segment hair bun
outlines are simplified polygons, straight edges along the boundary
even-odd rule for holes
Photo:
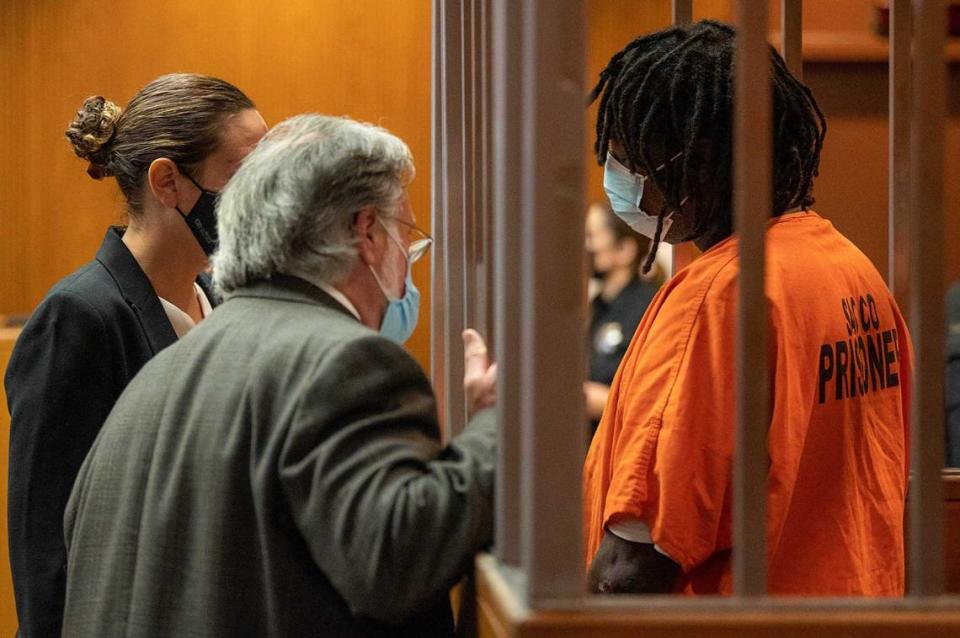
[[[121,108],[101,96],[93,96],[85,101],[66,131],[66,135],[78,157],[89,161],[88,174],[98,180],[110,174],[108,167],[109,151],[109,144],[114,135],[117,122],[122,112]]]

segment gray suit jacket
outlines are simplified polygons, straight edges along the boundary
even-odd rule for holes
[[[68,559],[64,636],[292,636],[435,636],[453,632],[448,590],[468,569],[474,553],[491,542],[495,429],[491,410],[476,416],[463,434],[444,447],[440,445],[435,400],[424,372],[404,350],[365,327],[320,289],[294,277],[280,277],[235,292],[203,323],[149,362],[124,391],[86,458],[66,509],[65,528]]]

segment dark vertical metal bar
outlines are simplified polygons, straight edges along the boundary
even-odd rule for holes
[[[521,185],[515,148],[523,133],[522,121],[516,115],[522,107],[522,79],[519,64],[521,44],[521,3],[510,0],[492,0],[492,63],[491,89],[492,115],[491,138],[492,162],[490,167],[493,190],[495,305],[495,357],[498,363],[497,414],[499,425],[498,454],[498,473],[496,485],[495,553],[502,563],[520,566],[521,495],[520,480],[521,428],[521,393],[520,378],[522,347],[520,328],[520,244],[516,224],[521,205]]]
[[[692,243],[686,243],[672,247],[670,251],[670,263],[668,269],[667,276],[671,277],[692,262],[695,254],[695,248]],[[679,25],[688,24],[692,21],[693,11],[693,0],[672,0],[672,21],[674,25]]]
[[[443,18],[446,0],[432,0],[432,63],[431,102],[431,212],[432,235],[438,239],[445,235],[444,211],[445,207],[445,188],[443,167],[445,143],[442,118],[443,108],[444,79],[446,74],[443,33]],[[431,252],[431,377],[438,403],[438,413],[443,416],[446,403],[445,335],[443,330],[445,309],[445,267],[442,241],[437,241]]]
[[[693,0],[672,0],[672,21],[674,25],[685,24],[692,22],[693,12]]]
[[[913,479],[910,489],[909,590],[913,596],[935,596],[943,593],[945,582],[943,543],[941,474],[944,462],[944,266],[944,148],[946,97],[946,68],[944,57],[946,4],[944,0],[914,0],[913,11],[915,65],[912,92],[912,122],[910,163],[912,171],[911,212],[920,219],[910,225],[910,265],[911,331],[916,345],[912,419],[912,461]]]
[[[736,341],[737,419],[734,471],[734,536],[733,573],[735,593],[742,596],[757,596],[766,593],[766,559],[767,433],[769,421],[769,404],[767,368],[767,344],[768,322],[764,284],[765,232],[771,209],[771,114],[770,63],[767,40],[768,0],[738,0],[738,31],[735,70],[735,187],[734,192],[735,226],[739,244],[739,305]]]
[[[797,79],[802,81],[803,75],[802,32],[802,0],[781,0],[781,22],[780,26],[781,44],[781,54],[789,70]]]
[[[482,250],[483,281],[480,287],[484,297],[483,307],[479,309],[485,337],[491,345],[494,341],[494,307],[493,234],[492,131],[493,114],[492,109],[492,12],[493,0],[481,0],[481,81],[480,111],[481,143],[481,182],[480,205],[482,226],[479,233]]]
[[[522,136],[515,139],[521,146],[522,204],[516,216],[521,237],[522,343],[526,353],[522,359],[522,516],[521,545],[522,565],[527,578],[527,600],[532,608],[580,598],[583,592],[581,490],[580,471],[584,452],[582,374],[585,367],[585,349],[581,347],[585,318],[585,304],[582,251],[583,241],[583,149],[586,40],[586,12],[583,0],[526,0],[523,4],[522,58],[523,92],[522,110],[512,115],[523,122]]]
[[[444,263],[442,303],[439,307],[442,317],[441,327],[443,343],[444,398],[442,414],[446,432],[450,437],[458,434],[465,427],[465,407],[462,383],[464,369],[461,336],[464,326],[464,224],[465,158],[463,85],[465,81],[463,58],[464,53],[463,6],[459,0],[444,0],[441,27],[443,42],[444,70],[441,95],[442,109],[440,116],[443,136],[441,174],[444,186],[442,208],[439,212],[443,219],[443,233],[437,237]]]
[[[478,159],[476,155],[477,146],[476,133],[476,76],[477,58],[474,7],[476,0],[460,0],[461,14],[462,53],[461,58],[461,101],[462,105],[461,138],[463,142],[462,168],[463,174],[462,207],[463,213],[462,274],[463,306],[464,326],[475,327],[476,308],[479,298],[476,288],[476,273],[475,268],[477,261],[475,238],[477,215],[476,197],[478,186],[476,175]]]
[[[467,299],[468,305],[467,323],[487,337],[486,310],[488,299],[486,293],[487,279],[486,275],[487,263],[485,257],[485,202],[486,177],[484,147],[484,70],[485,64],[484,25],[483,16],[485,0],[470,0],[471,24],[471,94],[470,109],[472,113],[471,122],[471,150],[472,164],[469,180],[471,184],[471,214],[468,269],[470,278],[470,286]]]
[[[469,324],[479,330],[486,338],[488,328],[486,324],[488,300],[487,289],[487,261],[485,251],[486,213],[485,208],[486,172],[484,164],[487,158],[484,154],[484,106],[483,101],[485,97],[484,80],[485,54],[483,13],[486,0],[471,0],[471,11],[472,65],[471,72],[473,89],[471,103],[472,116],[471,151],[473,162],[471,173],[472,190],[471,255],[470,269],[471,273],[471,314],[467,316]]]
[[[889,217],[888,240],[888,283],[902,311],[909,317],[909,246],[910,167],[911,55],[911,0],[891,0],[890,7],[889,101],[889,162],[888,205]]]

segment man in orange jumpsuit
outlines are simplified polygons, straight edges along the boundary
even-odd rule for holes
[[[725,24],[702,22],[638,38],[610,60],[592,96],[600,97],[596,149],[613,209],[630,225],[653,239],[648,265],[659,242],[693,241],[704,254],[663,286],[643,318],[615,378],[604,414],[587,459],[584,476],[586,559],[591,589],[600,592],[647,592],[728,593],[731,589],[731,493],[735,412],[733,363],[738,271],[737,240],[732,233],[732,111],[734,30]],[[866,256],[810,207],[826,125],[812,93],[789,73],[779,55],[771,49],[773,104],[773,205],[767,231],[767,293],[770,320],[769,377],[771,392],[767,525],[768,590],[776,594],[896,596],[904,590],[903,514],[908,462],[910,343],[905,323],[881,276]]]

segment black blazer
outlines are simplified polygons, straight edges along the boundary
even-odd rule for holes
[[[65,593],[66,556],[63,533],[63,513],[79,468],[117,398],[143,365],[177,337],[150,282],[121,239],[122,229],[110,227],[95,259],[56,284],[33,313],[18,339],[7,368],[5,385],[11,419],[9,454],[8,517],[10,559],[20,631],[25,638],[60,637]],[[215,300],[207,276],[197,279],[213,305]]]

